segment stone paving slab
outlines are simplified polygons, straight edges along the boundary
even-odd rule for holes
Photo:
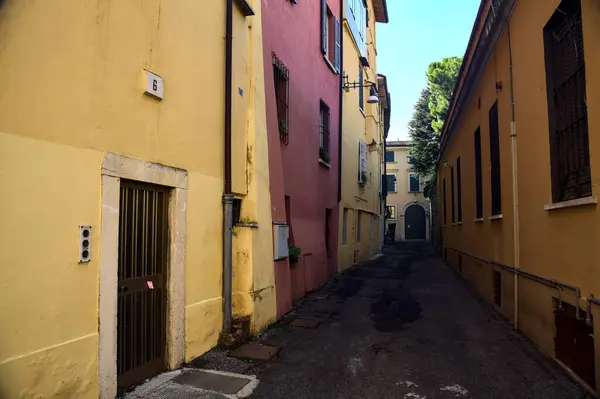
[[[290,325],[293,327],[312,329],[314,329],[318,327],[320,323],[320,321],[316,319],[312,318],[296,318]]]
[[[251,342],[241,346],[235,350],[229,353],[229,356],[236,358],[245,360],[260,361],[267,362],[274,358],[279,352],[280,348],[273,346],[263,344],[256,342]]]
[[[187,370],[182,373],[173,379],[172,381],[180,384],[187,385],[206,390],[214,391],[225,394],[236,394],[251,381],[250,379],[236,376],[228,375],[201,370]]]

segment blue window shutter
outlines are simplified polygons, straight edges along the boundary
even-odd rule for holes
[[[364,85],[363,71],[362,67],[359,67],[359,83],[360,87],[358,88],[359,90],[359,107],[362,111],[364,108],[364,89],[363,85]]]
[[[335,42],[334,61],[334,65],[336,72],[340,73],[341,67],[341,24],[338,19],[334,17],[334,36]]]
[[[328,50],[328,42],[327,35],[328,37],[327,26],[327,9],[326,0],[321,0],[321,50],[323,54],[327,54]]]
[[[396,192],[395,181],[395,176],[393,175],[386,175],[386,193],[389,192]]]

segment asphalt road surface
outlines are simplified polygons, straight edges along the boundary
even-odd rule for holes
[[[244,371],[256,375],[260,382],[251,398],[481,398],[585,398],[584,394],[557,366],[517,333],[485,303],[476,297],[448,266],[433,255],[430,245],[424,242],[407,242],[386,247],[384,256],[356,266],[331,280],[329,284],[303,302],[295,312],[298,317],[318,317],[322,322],[314,329],[295,328],[288,325],[272,329],[261,340],[283,348],[277,360]]]

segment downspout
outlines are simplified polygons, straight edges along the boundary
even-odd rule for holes
[[[512,178],[513,214],[514,262],[514,266],[517,271],[514,275],[514,325],[515,329],[519,329],[519,275],[518,271],[520,267],[520,251],[519,228],[520,222],[519,215],[518,176],[517,153],[517,136],[515,116],[514,84],[513,73],[513,68],[512,45],[509,21],[507,16],[506,24],[507,28],[509,55],[510,86],[511,108],[511,121],[510,126],[511,148]]]
[[[344,38],[344,0],[340,0],[340,65],[339,78],[340,82],[339,87],[339,113],[338,146],[338,181],[337,202],[340,203],[342,198],[342,143],[343,121],[343,95],[344,91],[343,88],[344,81],[343,62],[344,44],[343,46]],[[343,208],[339,211],[343,212]]]
[[[233,199],[231,179],[232,179],[231,162],[232,110],[232,66],[233,28],[233,0],[227,0],[226,7],[225,64],[225,97],[224,130],[224,164],[223,225],[223,326],[223,333],[230,333],[232,325],[232,244],[233,212]]]

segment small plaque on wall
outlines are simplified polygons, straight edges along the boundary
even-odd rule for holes
[[[163,99],[164,89],[164,83],[162,78],[158,75],[154,73],[144,69],[145,77],[145,94],[146,94],[161,100]]]

